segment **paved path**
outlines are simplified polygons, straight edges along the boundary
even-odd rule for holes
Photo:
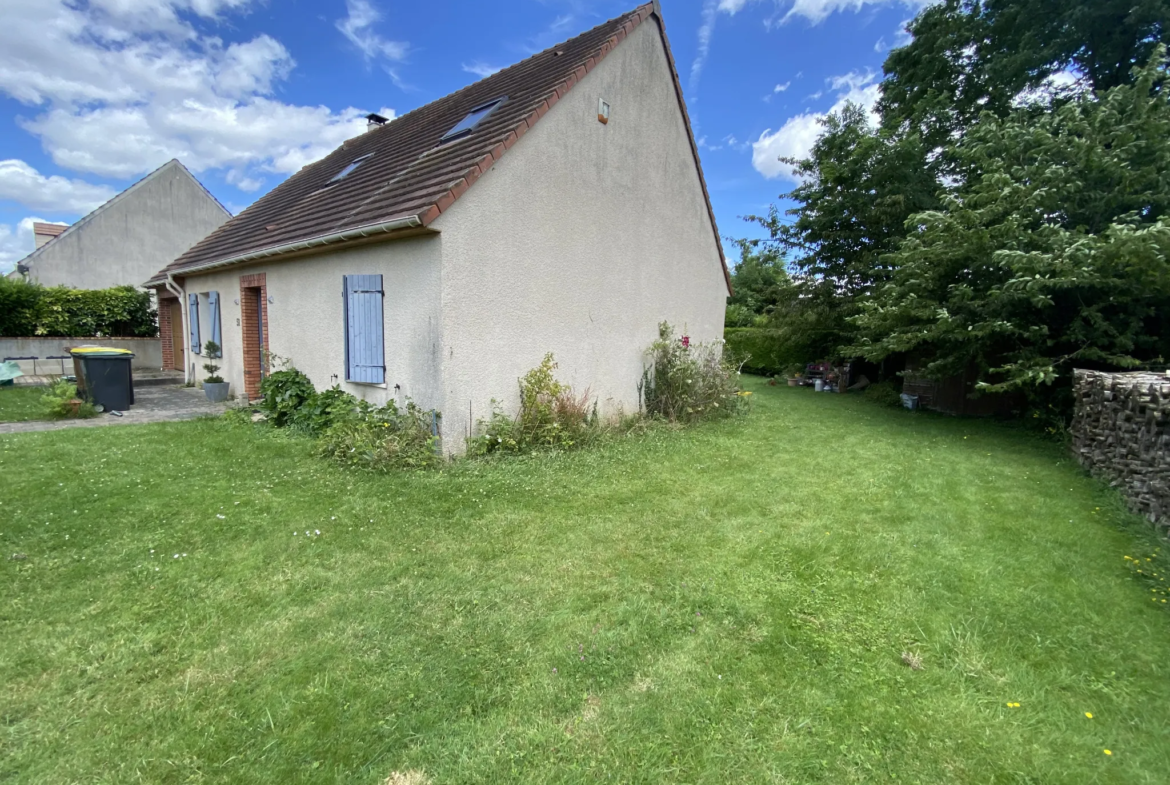
[[[0,434],[55,430],[80,427],[96,427],[173,421],[190,419],[201,416],[222,414],[228,407],[227,403],[213,404],[207,401],[205,394],[201,389],[178,386],[149,386],[135,389],[135,403],[131,410],[119,417],[109,414],[101,414],[91,419],[0,423]]]

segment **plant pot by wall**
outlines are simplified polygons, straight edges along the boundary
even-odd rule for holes
[[[800,385],[800,380],[796,378],[789,378],[787,381],[789,387],[796,387]]]
[[[214,403],[225,402],[229,395],[230,382],[214,383],[203,382],[203,389],[209,401]]]

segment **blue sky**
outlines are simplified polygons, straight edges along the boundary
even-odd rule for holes
[[[506,3],[382,0],[5,0],[0,16],[0,273],[32,250],[31,220],[71,222],[166,161],[178,157],[232,212],[238,212],[305,164],[325,154],[364,128],[363,115],[373,110],[392,116],[415,108],[636,6],[635,0],[511,0]],[[818,117],[847,100],[871,105],[887,48],[905,41],[903,26],[925,0],[662,0],[667,32],[681,76],[722,236],[759,236],[740,216],[764,211],[795,183],[776,157],[804,153],[816,137]]]

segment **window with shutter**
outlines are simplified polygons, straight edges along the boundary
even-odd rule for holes
[[[347,381],[378,384],[385,383],[383,304],[382,275],[348,275],[343,277],[343,297],[346,331],[345,352]]]
[[[210,340],[220,346],[220,356],[223,348],[222,340],[220,306],[220,301],[218,291],[213,291],[208,294],[209,308],[209,315],[211,334]]]
[[[201,354],[202,348],[201,349],[198,295],[189,293],[188,298],[189,305],[188,310],[189,334],[191,351],[195,354]]]

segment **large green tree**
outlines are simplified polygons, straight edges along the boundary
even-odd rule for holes
[[[987,111],[1003,118],[1023,92],[1039,87],[1052,75],[1063,71],[1084,79],[1090,89],[1100,91],[1131,83],[1133,69],[1147,62],[1158,43],[1170,42],[1170,0],[945,0],[924,10],[908,27],[914,38],[908,45],[891,51],[885,63],[880,108],[884,124],[892,128],[912,129],[920,133],[932,150],[942,151]]]
[[[873,126],[866,111],[852,104],[825,119],[824,130],[807,159],[790,161],[801,184],[784,196],[796,204],[784,213],[773,207],[768,215],[751,218],[768,230],[770,239],[759,242],[759,247],[788,262],[794,281],[793,295],[771,310],[773,325],[798,333],[812,360],[837,354],[837,348],[851,339],[854,330],[848,319],[857,312],[857,303],[871,296],[893,273],[885,259],[905,234],[904,223],[909,215],[936,206],[935,182],[925,165],[925,150],[915,135],[899,136]]]
[[[736,244],[740,251],[740,260],[731,273],[733,295],[728,300],[726,323],[727,327],[742,327],[763,326],[778,305],[791,299],[792,283],[786,270],[784,257],[775,249],[745,240],[737,240]]]
[[[855,320],[862,334],[851,350],[875,361],[896,353],[917,352],[930,359],[926,372],[939,378],[975,365],[989,390],[1037,389],[1040,384],[1067,378],[1072,366],[1132,367],[1169,354],[1170,282],[1170,96],[1163,50],[1152,65],[1136,70],[1133,81],[1101,93],[1086,93],[1046,108],[1020,107],[1001,118],[985,112],[953,148],[957,161],[976,175],[947,193],[940,209],[922,212],[910,218],[911,234],[887,260],[897,273]]]

